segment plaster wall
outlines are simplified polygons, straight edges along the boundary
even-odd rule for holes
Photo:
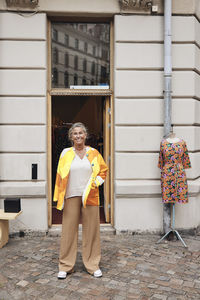
[[[11,221],[11,231],[24,230],[47,230],[47,193],[46,189],[47,177],[47,154],[46,119],[46,100],[47,80],[46,76],[47,60],[46,37],[47,33],[46,22],[46,14],[43,13],[25,17],[17,13],[3,12],[0,15],[0,46],[1,50],[0,65],[0,94],[1,98],[0,107],[0,193],[0,207],[3,208],[3,200],[6,197],[20,197],[21,201],[22,213],[17,220]],[[38,180],[32,180],[32,163],[38,164]]]
[[[7,8],[5,2],[0,2],[0,25],[0,45],[1,49],[0,66],[1,81],[0,86],[0,141],[0,160],[2,167],[0,171],[0,207],[3,207],[3,197],[10,196],[21,196],[22,200],[23,213],[19,218],[23,228],[30,229],[47,229],[47,196],[46,185],[47,181],[46,148],[46,102],[47,78],[46,74],[47,64],[46,50],[47,42],[46,14],[50,16],[69,16],[114,17],[114,50],[115,62],[114,66],[115,154],[115,226],[117,230],[127,229],[134,231],[140,230],[145,231],[162,230],[162,207],[160,191],[160,172],[157,166],[159,146],[163,131],[163,16],[152,15],[149,10],[137,11],[128,11],[126,15],[121,15],[122,11],[117,0],[86,0],[52,1],[40,0],[37,14],[25,18],[17,13],[5,12]],[[199,21],[200,9],[198,0],[173,0],[173,14],[180,14],[172,16],[172,38],[173,42],[172,51],[173,72],[172,89],[172,119],[177,135],[185,139],[187,143],[192,163],[192,169],[187,171],[188,177],[190,197],[189,203],[186,207],[177,206],[176,213],[177,228],[193,228],[200,225],[199,214],[200,193],[199,182],[200,151],[199,130],[200,116],[199,112],[200,86],[199,72],[200,66],[200,26]],[[38,181],[31,181],[31,163],[38,163]],[[159,13],[163,12],[162,1],[155,0],[153,4],[158,4]],[[187,213],[190,217],[189,223],[185,224],[184,219]]]
[[[13,126],[12,124],[29,125],[27,124],[44,125],[46,124],[46,98],[44,97],[26,97],[22,96],[18,97],[11,97],[3,96],[2,98],[1,96],[1,101],[0,108],[1,106],[0,115],[1,125],[11,124],[11,126]]]
[[[47,213],[47,204],[46,197],[42,198],[43,197],[29,198],[23,197],[21,200],[21,206],[23,209],[23,213],[15,220],[13,220],[9,221],[9,225],[10,233],[17,233],[20,231],[27,231],[29,230],[34,231],[45,232],[46,231],[48,227],[46,215]],[[3,201],[0,201],[0,204],[3,205]]]
[[[146,231],[162,231],[162,206],[160,188],[160,171],[157,166],[159,153],[160,142],[163,137],[164,107],[163,92],[164,87],[163,82],[163,16],[115,16],[115,129],[115,225],[117,230]],[[196,228],[200,223],[198,212],[200,207],[199,198],[200,155],[199,122],[200,77],[198,72],[199,68],[199,36],[200,24],[194,16],[172,16],[172,63],[173,67],[172,84],[172,123],[177,136],[187,141],[192,168],[186,171],[188,180],[190,197],[187,205],[176,205],[176,227],[184,229]],[[191,217],[186,224],[186,214]]]
[[[116,53],[115,51],[116,59],[116,69],[119,70],[127,69],[131,69],[158,70],[156,69],[163,70],[164,68],[164,58],[163,56],[164,48],[163,44],[133,43],[120,43],[116,45]],[[192,69],[200,70],[200,49],[194,44],[172,44],[172,54],[173,52],[172,60],[173,68],[174,70],[179,69],[179,70],[183,69],[194,70]],[[126,55],[123,54],[126,53]]]
[[[162,204],[159,197],[154,197],[152,198],[134,198],[134,199],[123,197],[125,198],[117,198],[115,204],[115,210],[116,220],[115,227],[117,231],[124,231],[122,230],[133,232],[160,232],[162,225],[163,211]],[[180,205],[182,204],[175,204],[175,228],[189,230],[187,229],[196,228],[199,224],[199,218],[200,206],[198,197],[190,197],[188,204]],[[129,210],[123,209],[128,206]]]
[[[116,126],[131,125],[163,125],[164,117],[164,99],[156,99],[150,98],[151,99],[126,98],[116,98],[115,103],[115,122]],[[175,125],[180,125],[184,124],[191,125],[200,124],[200,103],[198,100],[191,98],[178,98],[176,99],[172,99],[172,123]],[[151,113],[148,112],[151,111]]]
[[[1,53],[0,60],[0,64],[1,68],[34,68],[45,69],[46,67],[46,43],[47,42],[38,40],[36,41],[30,41],[24,40],[26,41],[20,40],[22,41],[16,40],[17,41],[7,40],[2,40],[0,43]],[[12,50],[15,49],[15,51]]]
[[[150,10],[145,8],[138,9],[138,5],[134,8],[129,7],[129,9],[122,9],[119,4],[119,0],[94,0],[85,0],[84,2],[81,0],[68,0],[66,3],[66,0],[56,0],[58,1],[50,0],[39,0],[39,5],[35,10],[45,12],[50,15],[57,15],[61,16],[70,15],[76,15],[85,16],[94,15],[99,16],[104,15],[114,16],[112,15],[122,13],[131,14],[135,13],[140,14],[150,14]],[[172,8],[173,14],[183,14],[187,15],[196,14],[199,18],[200,14],[200,7],[199,0],[172,0]],[[163,13],[163,0],[153,0],[153,4],[158,6],[158,14]],[[0,10],[7,10],[6,1],[1,1],[0,6]],[[13,7],[14,10],[18,8]],[[24,9],[25,11],[28,9]]]

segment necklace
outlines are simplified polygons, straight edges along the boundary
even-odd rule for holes
[[[81,158],[83,158],[86,152],[86,147],[82,148],[84,149],[79,150],[75,148],[75,151],[77,155]]]

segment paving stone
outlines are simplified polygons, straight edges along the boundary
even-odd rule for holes
[[[171,284],[176,285],[182,285],[183,284],[183,280],[182,279],[172,278],[170,281]]]
[[[160,275],[159,280],[165,281],[169,281],[170,279],[170,278],[165,276],[161,276]]]
[[[56,295],[51,299],[54,300],[65,300],[67,298],[64,296]]]
[[[158,285],[154,284],[150,284],[149,283],[148,288],[155,289],[159,288],[158,287]]]
[[[107,235],[101,237],[102,252],[101,267],[103,273],[103,277],[97,279],[88,274],[85,270],[82,262],[81,251],[81,242],[79,239],[77,260],[74,273],[69,275],[65,280],[57,280],[60,237],[43,237],[35,236],[31,238],[12,238],[6,246],[1,249],[0,262],[0,300],[44,300],[48,299],[59,300],[127,300],[135,299],[144,300],[195,300],[199,299],[200,289],[200,270],[199,266],[200,260],[200,236],[184,238],[189,246],[190,245],[189,249],[183,249],[182,245],[176,241],[172,243],[167,241],[159,244],[155,242],[160,238],[156,235]]]
[[[126,300],[126,296],[123,296],[118,295],[114,296],[113,300]]]
[[[164,286],[160,286],[158,289],[158,290],[163,291],[165,291],[170,292],[171,290],[171,288],[169,287]]]
[[[176,272],[172,270],[168,270],[167,273],[168,274],[174,275],[175,273]]]
[[[8,281],[8,279],[4,276],[0,274],[0,288],[2,288]]]
[[[24,280],[21,280],[21,281],[17,283],[17,286],[25,287],[26,286],[30,283]]]
[[[183,284],[183,286],[189,287],[193,287],[194,286],[194,282],[189,281],[185,281]]]
[[[131,283],[135,285],[139,284],[140,282],[140,280],[131,280]]]
[[[39,279],[35,282],[38,283],[43,284],[47,284],[49,281],[49,279]]]
[[[157,299],[166,300],[167,298],[167,296],[165,295],[158,294],[154,294],[152,298],[153,299]]]

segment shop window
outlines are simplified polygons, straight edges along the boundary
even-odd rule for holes
[[[97,47],[93,46],[93,56],[96,56],[96,48]]]
[[[69,37],[66,33],[65,35],[65,39],[64,40],[66,48],[67,47],[69,46]]]
[[[82,80],[82,85],[86,85],[86,78],[84,76]]]
[[[95,64],[96,63],[92,62],[91,69],[91,74],[94,75],[95,75]]]
[[[77,49],[78,51],[79,47],[79,40],[77,39],[75,39],[75,49]]]
[[[58,62],[58,52],[57,48],[54,48],[53,51],[53,63],[57,64]]]
[[[74,85],[78,85],[78,77],[76,73],[74,76]]]
[[[69,75],[67,71],[65,71],[64,76],[64,86],[67,87],[69,86]]]
[[[65,53],[65,67],[68,67],[69,65],[69,57],[68,53]]]
[[[77,70],[78,70],[78,56],[75,56],[74,59],[74,69]]]
[[[86,73],[87,71],[87,62],[85,58],[83,61],[83,72]]]
[[[101,67],[101,81],[103,84],[106,77],[107,79],[107,76],[106,67],[102,66]]]
[[[56,68],[53,68],[52,75],[52,83],[55,85],[59,84],[58,83],[58,72]]]
[[[102,58],[103,60],[107,60],[108,58],[108,51],[104,49],[102,49]]]
[[[75,75],[71,69],[72,83],[70,81],[70,73],[69,75],[68,86],[64,86],[69,89],[74,80],[78,85],[78,80],[83,74],[90,73],[90,75],[95,76],[95,84],[110,84],[110,63],[109,59],[110,47],[110,25],[107,23],[82,23],[52,22],[52,39],[51,43],[52,51],[52,73],[55,67],[57,70],[58,74],[63,73],[63,66],[67,72],[70,65],[77,75],[77,79],[73,80]],[[53,79],[53,73],[52,76],[52,82],[55,88],[63,88],[63,80],[57,81],[57,85]],[[61,64],[59,53],[64,53],[64,62]],[[59,36],[63,35],[64,40],[61,45],[59,41]],[[87,78],[87,84],[90,84],[93,78]],[[79,83],[82,84],[82,77]],[[83,43],[80,45],[80,40]],[[82,56],[84,51],[84,57]]]
[[[52,38],[54,41],[58,41],[58,34],[57,30],[53,28],[52,33]]]
[[[88,45],[85,41],[84,46],[84,50],[87,54],[88,49]]]

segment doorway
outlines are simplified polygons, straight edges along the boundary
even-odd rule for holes
[[[52,116],[51,114],[52,123],[51,127],[52,141],[52,158],[51,162],[52,166],[52,197],[53,195],[57,166],[60,154],[64,148],[72,146],[68,138],[68,131],[72,124],[76,122],[81,122],[88,128],[89,136],[86,142],[86,144],[97,149],[101,154],[108,165],[109,165],[109,151],[110,147],[109,130],[109,104],[110,100],[109,97],[101,96],[75,96],[52,96],[51,107]],[[100,205],[100,223],[106,223],[110,221],[110,186],[109,173],[103,186],[99,187]],[[62,211],[58,211],[56,208],[56,203],[52,201],[52,224],[62,224]]]

